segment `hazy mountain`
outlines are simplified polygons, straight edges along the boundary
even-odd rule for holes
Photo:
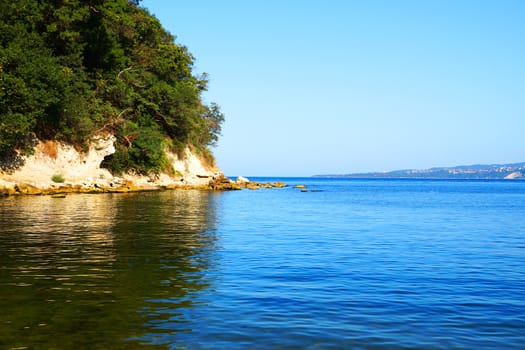
[[[518,179],[525,180],[525,162],[520,163],[509,164],[473,165],[464,165],[452,167],[439,167],[427,169],[418,169],[398,170],[387,172],[354,173],[348,174],[324,175],[316,175],[313,177],[334,178],[411,178],[434,179]]]

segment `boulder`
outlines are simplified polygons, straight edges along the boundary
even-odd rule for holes
[[[38,194],[42,194],[43,190],[32,185],[24,183],[21,184],[18,184],[14,186],[15,193],[18,194],[27,194],[31,195]]]
[[[259,190],[259,188],[260,188],[258,183],[253,183],[251,182],[247,184],[246,185],[245,187],[250,190]]]
[[[243,184],[246,184],[252,182],[249,179],[242,176],[239,176],[238,178],[237,176],[236,183],[241,185]]]
[[[225,177],[222,173],[217,176],[213,178],[210,181],[208,186],[209,188],[210,189],[219,191],[224,190],[240,190],[241,186],[230,179],[226,177]]]

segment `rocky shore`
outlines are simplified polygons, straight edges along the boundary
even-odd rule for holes
[[[93,182],[73,183],[52,184],[48,186],[37,186],[31,183],[16,183],[0,180],[0,196],[17,195],[56,195],[72,193],[120,193],[144,191],[150,191],[173,190],[177,189],[188,190],[192,189],[203,190],[221,191],[246,189],[253,190],[257,190],[263,188],[280,188],[288,186],[284,182],[267,183],[251,182],[242,182],[234,181],[219,173],[219,176],[211,178],[208,183],[197,184],[185,183],[182,181],[179,183],[172,181],[165,183],[157,179],[146,179],[140,178],[136,181],[123,178],[113,178],[111,182],[101,182],[97,181]]]
[[[240,176],[235,182],[228,178],[216,167],[208,165],[189,149],[185,149],[185,155],[181,158],[174,154],[169,154],[170,161],[173,167],[173,175],[163,174],[146,176],[134,174],[127,174],[119,176],[114,176],[106,169],[100,167],[104,158],[114,152],[113,137],[109,135],[95,140],[87,152],[79,152],[69,145],[52,141],[38,142],[32,155],[21,159],[21,165],[11,169],[3,164],[3,170],[0,170],[0,196],[13,195],[58,195],[70,193],[111,193],[179,189],[194,189],[218,191],[248,189],[255,190],[261,188],[286,187],[285,183],[257,183]]]
[[[179,183],[172,181],[165,183],[157,179],[144,179],[139,177],[138,181],[122,178],[113,178],[111,182],[101,182],[97,181],[93,182],[73,183],[52,184],[48,186],[40,186],[30,183],[16,183],[0,180],[0,196],[17,195],[55,195],[73,193],[120,193],[144,191],[150,191],[173,190],[177,189],[188,190],[192,189],[217,191],[238,190],[244,189],[255,190],[263,188],[280,188],[288,186],[282,182],[269,183],[249,182],[242,182],[234,181],[219,173],[219,176],[211,178],[208,183],[197,184],[185,183],[182,181]]]
[[[238,190],[243,189],[256,190],[264,188],[282,188],[288,185],[283,182],[266,182],[268,183],[261,182],[257,182],[253,181],[241,176],[233,183],[233,187],[228,189]],[[219,185],[220,183],[222,181],[219,181]]]

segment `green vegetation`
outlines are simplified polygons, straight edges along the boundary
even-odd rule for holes
[[[116,153],[105,160],[103,165],[117,174],[132,169],[141,173],[169,170],[164,149],[180,152],[188,145],[199,152],[209,154],[209,147],[217,142],[224,117],[216,103],[204,104],[200,95],[207,88],[207,75],[195,76],[192,71],[194,58],[185,47],[175,43],[173,36],[163,29],[159,21],[138,5],[139,1],[117,0],[108,1],[98,0],[19,0],[0,2],[2,17],[0,24],[0,159],[12,157],[15,152],[30,153],[35,139],[64,141],[84,150],[94,135],[105,132],[114,134],[117,138]]]
[[[63,175],[61,174],[56,174],[51,177],[51,180],[56,183],[64,183],[65,181],[65,179]]]

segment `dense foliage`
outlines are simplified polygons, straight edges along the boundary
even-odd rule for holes
[[[204,152],[216,142],[224,116],[216,104],[204,105],[201,96],[207,85],[206,75],[198,77],[192,73],[193,58],[186,47],[175,44],[173,36],[163,29],[159,21],[138,5],[138,1],[122,0],[18,0],[0,2],[0,158],[10,156],[16,149],[20,152],[31,152],[32,141],[35,137],[42,140],[55,139],[71,143],[80,148],[85,147],[93,136],[102,132],[111,132],[117,136],[116,153],[105,161],[105,166],[118,173],[132,169],[143,173],[164,171],[167,164],[165,148],[180,152],[187,144]]]

